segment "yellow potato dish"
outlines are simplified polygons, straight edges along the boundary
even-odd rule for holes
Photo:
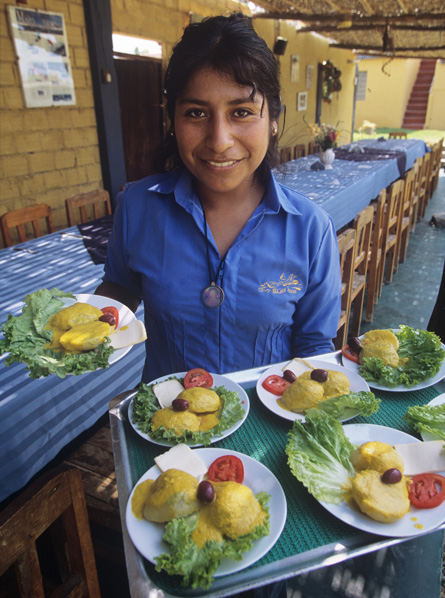
[[[365,334],[362,340],[362,349],[359,355],[359,361],[362,365],[364,358],[381,358],[385,365],[396,367],[399,365],[399,356],[398,354],[399,342],[394,333],[390,330],[373,330],[366,333]]]
[[[103,312],[99,309],[89,304],[79,302],[62,309],[51,318],[46,328],[52,330],[53,333],[51,342],[46,347],[56,351],[64,351],[68,353],[79,353],[94,349],[104,342],[115,328],[106,323],[98,319],[103,316]]]
[[[342,372],[331,370],[326,370],[328,375],[326,382],[321,382],[311,379],[311,371],[303,372],[284,392],[281,398],[277,401],[280,406],[290,411],[297,412],[304,412],[309,409],[318,407],[318,403],[335,396],[339,396],[349,393],[350,389],[350,385],[348,377]]]

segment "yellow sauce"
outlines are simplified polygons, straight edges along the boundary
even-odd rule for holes
[[[139,520],[143,520],[143,509],[151,487],[154,482],[152,479],[148,479],[137,486],[134,491],[131,503],[131,507],[133,515]]]

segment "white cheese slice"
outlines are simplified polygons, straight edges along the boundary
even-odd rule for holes
[[[286,370],[292,371],[298,378],[303,372],[312,370],[315,368],[311,364],[300,358],[294,358],[286,365],[282,368],[283,372]]]
[[[144,323],[140,320],[133,320],[132,322],[118,329],[110,335],[111,345],[114,349],[120,349],[145,341],[147,337]]]
[[[153,391],[161,407],[171,407],[173,400],[185,389],[182,385],[178,380],[174,379],[170,379],[159,383],[153,386]]]
[[[445,471],[445,462],[444,441],[438,440],[425,442],[394,445],[394,448],[402,459],[405,467],[404,472],[405,475],[411,476],[423,473],[436,473]]]
[[[194,476],[199,480],[207,473],[207,467],[204,463],[194,452],[190,447],[184,444],[179,444],[174,446],[168,451],[156,457],[155,458],[155,462],[162,472],[173,468],[181,470]]]

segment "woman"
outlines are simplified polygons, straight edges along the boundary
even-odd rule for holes
[[[165,77],[165,97],[171,128],[161,152],[161,164],[165,172],[128,185],[118,199],[113,232],[109,244],[104,280],[96,292],[119,300],[134,310],[143,299],[147,332],[145,367],[142,380],[148,382],[162,375],[202,367],[213,372],[222,373],[330,351],[336,335],[340,309],[340,274],[336,234],[329,216],[304,196],[276,183],[270,169],[276,164],[278,120],[281,109],[278,67],[272,52],[255,32],[249,19],[238,14],[227,17],[214,17],[189,26],[174,49]]]

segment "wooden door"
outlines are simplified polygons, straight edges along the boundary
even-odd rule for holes
[[[130,182],[155,173],[153,162],[153,155],[162,137],[164,128],[162,102],[162,69],[161,60],[143,57],[115,54],[114,60],[118,81],[120,109],[127,181]]]

